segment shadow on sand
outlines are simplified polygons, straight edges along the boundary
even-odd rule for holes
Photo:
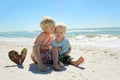
[[[83,67],[78,66],[77,68],[81,69],[82,70],[86,69]]]
[[[5,68],[14,67],[18,67],[20,69],[24,69],[23,65],[10,65],[3,67]]]
[[[82,70],[86,69],[84,67],[79,66],[75,68],[78,68]],[[69,66],[70,64],[65,64],[65,66]],[[73,65],[72,65],[73,66]],[[75,66],[74,66],[75,67]]]
[[[43,72],[39,70],[37,65],[33,63],[32,64],[28,64],[30,65],[29,70],[30,71],[33,73],[38,74],[48,74],[52,72],[52,71],[56,71],[59,72],[67,70],[65,69],[67,68],[63,67],[61,71],[57,71],[58,70],[53,69],[51,65],[47,64],[49,65],[45,65],[51,68],[50,69],[44,72]]]

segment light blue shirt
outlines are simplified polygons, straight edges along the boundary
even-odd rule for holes
[[[60,47],[61,49],[60,55],[61,54],[63,54],[68,51],[69,47],[68,49],[68,39],[65,39],[63,40],[59,43],[58,43],[54,40],[52,40],[52,46],[56,47]]]

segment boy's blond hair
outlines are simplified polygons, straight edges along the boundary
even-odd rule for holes
[[[47,29],[45,28],[51,27],[55,27],[55,22],[52,18],[48,16],[44,16],[41,21],[40,24],[41,29],[44,31]]]
[[[66,32],[66,25],[62,23],[58,23],[57,25],[56,23],[56,28],[62,28],[65,34]]]

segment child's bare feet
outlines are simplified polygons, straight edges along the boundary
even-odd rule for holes
[[[43,66],[45,65],[38,65],[40,71],[46,71],[50,68]]]
[[[84,58],[81,56],[78,60],[74,61],[71,61],[71,64],[77,67],[78,66],[82,63],[84,62]]]
[[[59,60],[58,64],[60,68],[64,67],[64,64],[60,61]]]
[[[57,63],[55,64],[53,64],[53,68],[56,70],[60,71],[61,69]]]

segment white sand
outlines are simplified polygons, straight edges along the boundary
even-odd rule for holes
[[[65,68],[64,67],[62,71],[56,71],[52,69],[48,70],[50,71],[43,72],[39,71],[37,66],[34,64],[33,63],[30,58],[30,53],[32,49],[32,47],[27,45],[9,43],[4,42],[0,42],[0,76],[0,80],[120,80],[120,49],[115,48],[94,47],[91,46],[87,47],[81,47],[81,46],[78,48],[77,49],[73,48],[71,55],[72,56],[76,59],[80,56],[82,56],[85,58],[85,62],[78,67],[75,67],[71,65],[66,65]],[[28,50],[27,56],[23,64],[23,67],[19,66],[16,65],[16,64],[9,60],[8,56],[8,52],[13,49],[19,52],[21,52],[21,51],[25,46]]]

